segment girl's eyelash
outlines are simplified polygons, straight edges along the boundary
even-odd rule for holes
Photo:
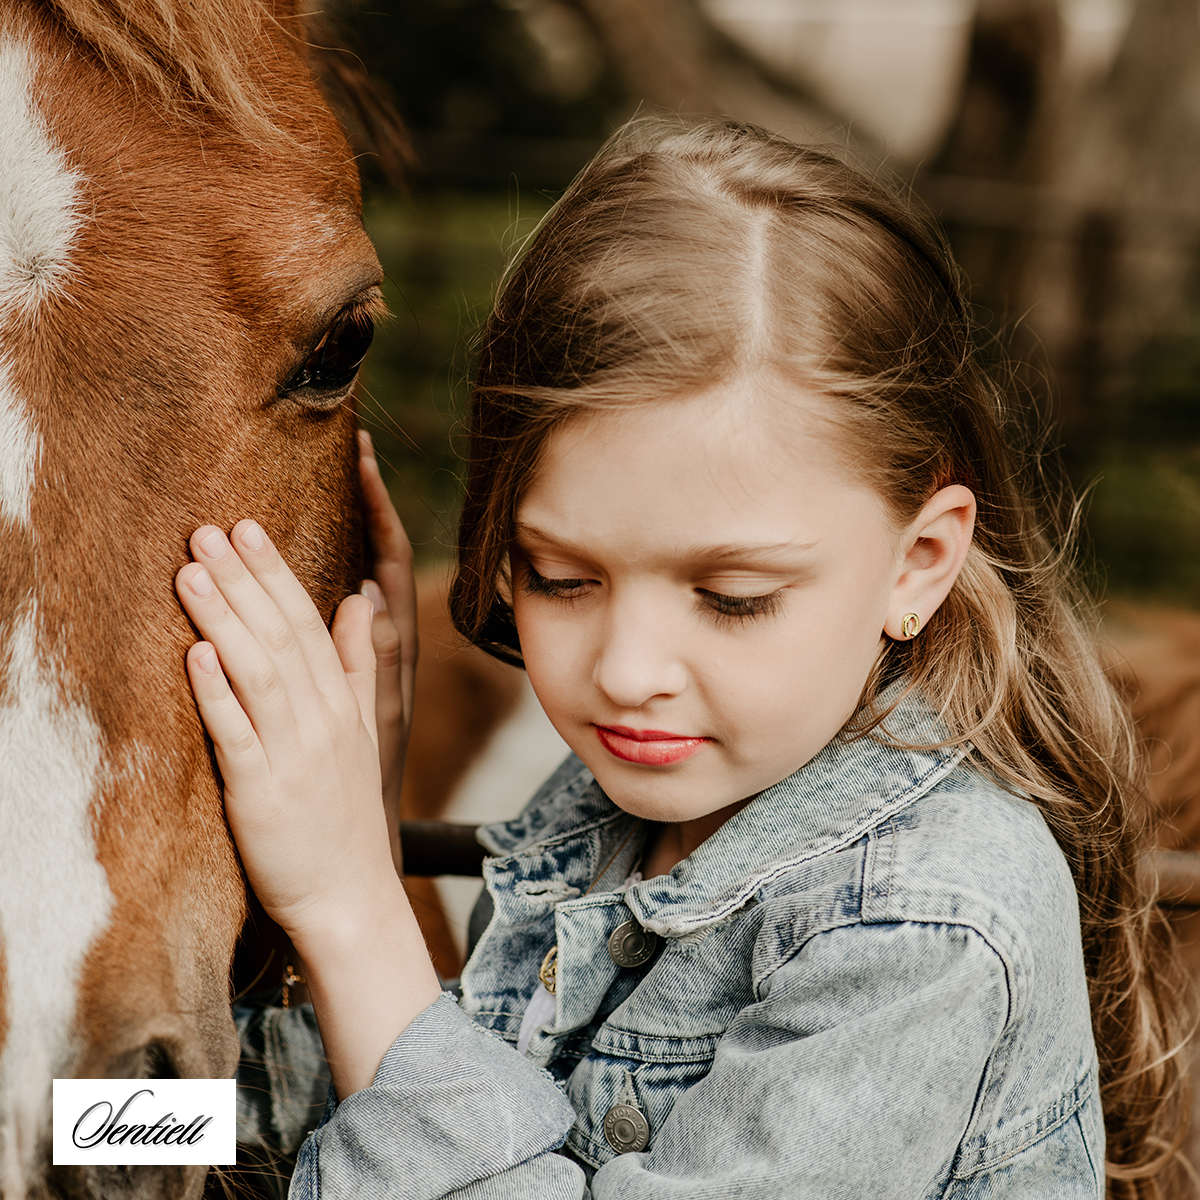
[[[522,585],[526,594],[546,596],[563,599],[574,599],[589,581],[585,579],[567,578],[563,579],[543,577],[529,564],[525,564]]]
[[[717,622],[739,622],[772,615],[778,610],[781,598],[781,591],[758,596],[732,596],[700,588],[697,592],[706,607]],[[583,578],[548,578],[540,574],[532,565],[527,563],[523,571],[522,587],[526,594],[569,600],[578,598],[591,581]]]
[[[773,615],[778,609],[781,599],[781,590],[759,596],[731,596],[698,588],[697,591],[718,622],[737,620],[744,620]]]

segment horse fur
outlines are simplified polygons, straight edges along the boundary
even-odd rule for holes
[[[184,655],[195,636],[173,594],[173,575],[188,559],[187,538],[198,525],[258,516],[327,619],[361,575],[353,406],[316,413],[279,390],[339,310],[372,294],[382,275],[364,230],[355,160],[313,78],[293,6],[250,0],[0,0],[0,190],[0,1192],[5,1200],[47,1196],[196,1197],[203,1169],[52,1169],[47,1165],[51,1076],[230,1075],[239,1052],[228,1004],[228,966],[244,909],[244,884],[224,819],[209,748],[185,678]]]
[[[294,3],[271,3],[266,0],[197,0],[183,5],[172,0],[50,0],[73,43],[85,53],[96,56],[109,71],[122,73],[148,90],[176,118],[191,116],[208,122],[218,117],[251,139],[271,129],[275,101],[250,53],[269,24],[278,23],[301,35],[303,28]]]

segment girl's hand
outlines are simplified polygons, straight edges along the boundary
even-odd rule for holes
[[[374,554],[375,579],[367,580],[362,587],[375,609],[371,629],[377,670],[375,707],[382,778],[383,801],[394,865],[398,874],[403,873],[399,838],[400,798],[406,753],[411,726],[417,648],[416,608],[412,549],[381,477],[369,433],[359,431],[360,471],[367,535]]]
[[[202,717],[212,737],[224,783],[227,816],[252,886],[269,914],[289,932],[304,924],[309,911],[353,902],[360,880],[378,882],[387,848],[375,728],[376,674],[371,634],[371,606],[364,596],[349,597],[338,609],[330,637],[315,606],[257,523],[243,520],[228,538],[212,525],[197,530],[190,543],[196,562],[181,569],[176,582],[184,608],[207,640],[193,647],[188,656],[189,675]]]
[[[186,610],[205,638],[187,653],[189,676],[202,717],[212,737],[224,783],[226,813],[251,885],[268,913],[286,930],[302,956],[337,1089],[342,1098],[369,1083],[383,1053],[408,1022],[437,997],[439,985],[392,862],[383,805],[375,724],[376,681],[370,604],[363,596],[350,597],[339,607],[330,636],[309,597],[256,522],[242,521],[228,538],[212,525],[200,528],[190,540],[197,561],[179,571],[176,587]]]

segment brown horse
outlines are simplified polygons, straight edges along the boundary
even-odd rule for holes
[[[381,269],[362,228],[356,162],[314,79],[299,0],[0,0],[0,1194],[6,1200],[35,1196],[196,1196],[203,1168],[48,1168],[49,1086],[53,1076],[230,1076],[239,1054],[227,994],[230,957],[244,912],[244,889],[206,743],[184,676],[183,654],[195,637],[171,592],[192,529],[258,515],[326,616],[360,577],[353,410],[347,400],[378,296]]]

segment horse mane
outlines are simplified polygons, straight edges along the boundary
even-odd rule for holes
[[[339,115],[357,149],[374,151],[383,174],[393,183],[400,182],[414,160],[410,142],[391,102],[368,80],[360,65],[339,45],[321,11],[280,16],[278,0],[50,0],[48,5],[72,42],[138,86],[147,88],[159,106],[175,117],[215,118],[248,140],[261,144],[290,140],[278,124],[276,104],[263,85],[262,34],[271,24],[287,33]]]
[[[201,108],[241,132],[262,136],[272,126],[272,104],[262,88],[250,57],[266,25],[277,20],[267,0],[52,0],[48,7],[55,13],[73,44],[98,57],[107,68],[148,89],[159,104],[173,115],[182,116]]]

